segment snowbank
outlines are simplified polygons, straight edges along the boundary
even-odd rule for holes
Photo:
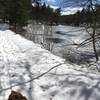
[[[59,64],[64,62],[64,60],[51,54],[51,53],[46,50],[42,49],[40,45],[35,44],[32,42],[25,39],[19,35],[18,35],[14,33],[9,30],[5,31],[0,31],[0,100],[6,100],[4,94],[5,96],[6,90],[12,89],[10,88],[12,87],[16,87],[16,85],[21,84],[27,84],[25,83],[29,81],[34,77],[36,77],[48,70],[52,67]],[[20,89],[20,85],[17,90]]]
[[[100,76],[95,74],[93,74],[87,71],[82,71],[74,69],[74,66],[79,67],[79,66],[67,64],[64,64],[64,60],[59,57],[55,56],[48,51],[43,49],[42,48],[41,46],[25,39],[19,35],[18,35],[14,33],[9,30],[5,31],[0,31],[0,100],[7,100],[9,93],[10,95],[11,90],[15,90],[20,92],[27,97],[28,97],[28,100],[55,100],[99,100],[100,98]]]

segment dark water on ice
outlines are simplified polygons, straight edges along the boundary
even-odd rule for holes
[[[55,43],[61,43],[65,41],[64,39],[56,38],[47,38],[47,41]]]

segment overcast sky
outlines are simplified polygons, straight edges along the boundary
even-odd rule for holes
[[[54,8],[60,7],[62,10],[62,14],[69,14],[74,13],[78,10],[81,10],[86,4],[88,0],[42,0],[42,2],[44,2],[50,5]],[[94,2],[99,3],[100,3],[100,0],[93,0]]]

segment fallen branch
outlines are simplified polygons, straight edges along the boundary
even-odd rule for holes
[[[100,70],[97,65],[97,61],[93,63],[88,65],[88,68],[92,66],[96,66],[95,67],[100,74]]]
[[[48,73],[52,70],[64,64],[65,63],[61,63],[59,64],[54,66],[47,71],[36,77],[34,77],[28,81],[21,83],[19,83],[15,85],[13,85],[7,88],[3,89],[0,90],[0,92],[8,90],[14,87],[19,86],[25,84],[26,84],[40,78]]]
[[[92,43],[93,39],[92,41],[92,38],[89,38],[85,40],[77,46],[80,46],[78,47],[85,45],[89,44],[87,43]],[[100,39],[100,36],[98,34],[95,38],[96,42]]]

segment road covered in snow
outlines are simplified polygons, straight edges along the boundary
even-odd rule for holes
[[[20,92],[28,98],[28,100],[77,100],[100,100],[100,75],[91,73],[87,68],[82,69],[81,71],[81,66],[74,64],[65,63],[65,60],[59,57],[52,54],[48,51],[43,49],[40,45],[36,44],[31,41],[27,40],[20,36],[9,30],[5,30],[7,31],[0,31],[0,100],[7,100],[9,93],[10,95],[11,90],[19,91]]]

